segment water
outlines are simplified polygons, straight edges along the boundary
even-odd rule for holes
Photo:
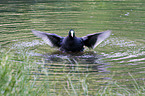
[[[38,68],[38,72],[32,72],[36,75],[41,75],[37,82],[41,81],[54,82],[51,84],[56,84],[61,85],[57,87],[59,89],[63,84],[67,83],[65,75],[68,75],[68,77],[73,78],[73,82],[75,82],[75,87],[79,89],[81,83],[76,81],[87,79],[86,81],[91,93],[95,92],[99,86],[106,86],[108,80],[112,80],[116,81],[123,86],[132,87],[132,79],[129,74],[131,74],[137,80],[138,84],[142,85],[145,75],[145,31],[144,33],[145,27],[145,0],[120,0],[110,1],[106,0],[102,1],[90,0],[83,0],[85,1],[77,0],[78,1],[72,0],[35,0],[1,0],[0,3],[0,40],[1,48],[8,49],[12,49],[17,53],[21,53],[16,49],[20,47],[30,51],[27,54],[33,57],[33,55],[38,62],[35,64],[40,64],[40,68]],[[56,48],[52,48],[47,45],[40,39],[36,37],[32,34],[31,29],[52,33],[55,33],[61,36],[66,36],[69,30],[73,28],[76,32],[76,36],[81,37],[93,33],[108,30],[112,30],[112,34],[108,39],[103,42],[93,50],[86,48],[84,53],[80,54],[66,54],[59,52]],[[49,74],[48,77],[44,76],[46,70]],[[42,69],[46,69],[45,71]],[[47,78],[49,77],[49,81]]]

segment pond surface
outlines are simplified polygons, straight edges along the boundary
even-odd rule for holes
[[[32,71],[33,75],[39,75],[39,78],[37,80],[39,84],[42,81],[50,82],[57,89],[63,90],[64,86],[61,86],[66,84],[67,89],[67,82],[65,79],[67,75],[69,79],[72,78],[73,83],[78,90],[82,83],[78,82],[84,78],[87,85],[90,90],[90,94],[94,94],[99,86],[106,86],[108,81],[109,80],[113,81],[117,81],[121,86],[125,86],[130,89],[134,86],[132,84],[133,80],[130,74],[132,75],[139,85],[142,85],[145,78],[145,18],[145,1],[143,0],[91,0],[0,0],[0,40],[1,48],[9,49],[13,49],[15,53],[19,53],[17,48],[24,48],[29,51],[27,54],[35,58],[37,62],[35,63],[40,65],[37,72]],[[73,28],[76,32],[76,36],[81,37],[93,33],[108,30],[112,30],[112,35],[99,45],[93,50],[85,49],[84,53],[78,54],[67,54],[59,52],[57,48],[52,48],[47,45],[43,41],[32,34],[31,29],[57,34],[61,36],[67,36],[69,30]],[[41,69],[45,69],[50,73],[46,76],[44,71]],[[54,90],[50,90],[51,92],[55,92]]]

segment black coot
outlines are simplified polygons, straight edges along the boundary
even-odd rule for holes
[[[76,37],[75,35],[75,31],[71,29],[69,32],[67,37],[62,37],[58,35],[51,33],[47,33],[39,31],[33,30],[32,31],[34,34],[35,35],[38,37],[43,39],[46,43],[52,47],[58,47],[61,51],[68,52],[80,52],[84,50],[84,46],[87,46],[89,48],[93,48],[93,49],[99,44],[103,41],[110,36],[111,32],[110,30],[105,31],[103,32],[91,34],[86,35],[88,36],[80,37]]]

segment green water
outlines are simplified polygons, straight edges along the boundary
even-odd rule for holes
[[[129,74],[130,73],[135,79],[139,85],[144,84],[145,74],[145,31],[145,0],[0,0],[0,44],[2,49],[11,50],[17,54],[21,54],[17,49],[21,48],[27,50],[28,50],[27,54],[33,57],[37,61],[36,64],[40,64],[40,68],[37,68],[39,72],[34,72],[32,71],[33,75],[39,75],[39,78],[37,80],[39,86],[41,81],[45,81],[51,83],[52,89],[50,92],[56,92],[57,89],[63,91],[64,86],[68,87],[71,85],[67,85],[66,75],[72,79],[75,88],[79,90],[81,83],[78,81],[84,78],[89,90],[89,94],[95,94],[96,90],[102,86],[106,86],[108,81],[116,81],[123,86],[125,86],[130,89],[133,87],[132,82],[133,81]],[[73,28],[76,32],[76,36],[81,37],[92,33],[99,32],[107,30],[112,30],[112,35],[93,50],[86,49],[84,54],[76,54],[72,56],[68,54],[60,54],[56,48],[52,48],[47,45],[40,39],[36,37],[32,34],[31,29],[57,34],[61,36],[67,36],[69,30]],[[49,72],[48,76],[44,75],[45,73],[41,68],[43,67]],[[55,86],[56,90],[52,90]]]

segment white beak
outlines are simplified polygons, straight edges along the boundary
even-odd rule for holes
[[[73,38],[74,31],[71,31],[71,35]]]

